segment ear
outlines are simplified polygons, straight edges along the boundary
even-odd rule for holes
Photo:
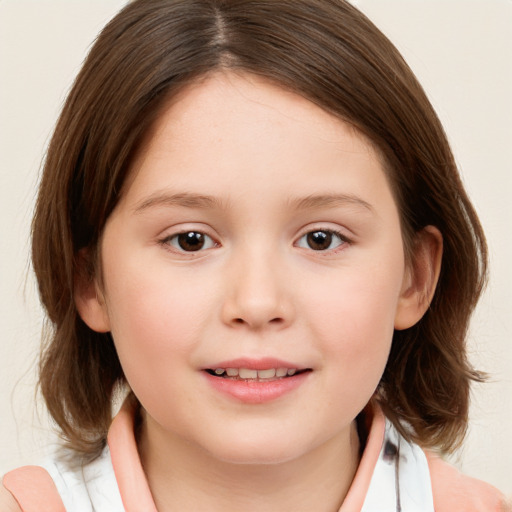
[[[435,226],[427,226],[416,234],[413,244],[413,248],[410,262],[406,266],[403,283],[395,317],[395,329],[400,330],[406,329],[417,323],[423,316],[429,307],[434,294],[440,273],[443,248],[443,240],[440,232]]]
[[[78,256],[78,266],[74,281],[74,299],[76,307],[81,318],[88,327],[97,332],[106,332],[110,331],[110,323],[106,305],[104,295],[92,270],[89,253],[85,250],[81,250]]]

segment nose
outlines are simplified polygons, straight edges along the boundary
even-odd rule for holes
[[[244,328],[256,331],[268,329],[281,329],[287,327],[293,320],[294,310],[290,287],[285,265],[275,255],[262,253],[265,251],[253,251],[251,255],[237,258],[230,262],[226,282],[226,291],[222,308],[222,319],[224,323],[236,328]]]

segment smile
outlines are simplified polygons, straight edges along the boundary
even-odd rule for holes
[[[217,362],[215,366],[203,368],[202,374],[206,377],[206,381],[214,392],[231,400],[248,404],[261,404],[283,398],[303,386],[313,372],[312,368],[299,367],[292,363],[270,358],[257,360],[240,358],[236,360]]]
[[[233,368],[222,368],[208,369],[206,370],[210,375],[223,378],[239,380],[269,381],[275,379],[279,379],[293,376],[300,373],[309,370],[299,370],[296,368],[283,368],[285,367],[263,369],[259,370],[247,368]]]

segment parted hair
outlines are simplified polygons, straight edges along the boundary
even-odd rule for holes
[[[80,318],[74,300],[77,277],[93,279],[98,270],[101,234],[120,197],[134,158],[166,102],[190,83],[214,71],[223,69],[255,74],[304,97],[344,121],[368,138],[380,153],[400,212],[405,254],[414,257],[414,235],[430,224],[437,227],[443,236],[442,272],[428,311],[415,326],[394,333],[389,359],[376,395],[386,414],[405,437],[427,447],[449,452],[462,441],[467,426],[470,382],[483,378],[467,361],[465,346],[469,319],[485,283],[487,251],[481,226],[464,189],[443,128],[417,79],[394,46],[361,12],[344,0],[137,0],[129,3],[102,31],[90,51],[64,105],[47,152],[32,227],[32,257],[41,299],[47,313],[40,367],[40,388],[49,410],[65,439],[78,451],[93,457],[103,446],[111,420],[113,395],[126,381],[110,334],[93,332]]]

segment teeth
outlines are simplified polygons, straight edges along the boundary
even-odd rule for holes
[[[259,370],[258,373],[258,378],[262,379],[266,379],[275,377],[276,373],[276,370],[274,369],[269,369],[265,370]]]
[[[272,368],[261,370],[257,370],[245,368],[214,368],[214,373],[219,376],[225,376],[234,378],[238,377],[241,379],[266,379],[279,378],[296,375],[297,369],[279,368]]]
[[[253,379],[257,378],[258,374],[257,370],[246,369],[244,368],[240,368],[239,371],[239,377],[242,379]]]

